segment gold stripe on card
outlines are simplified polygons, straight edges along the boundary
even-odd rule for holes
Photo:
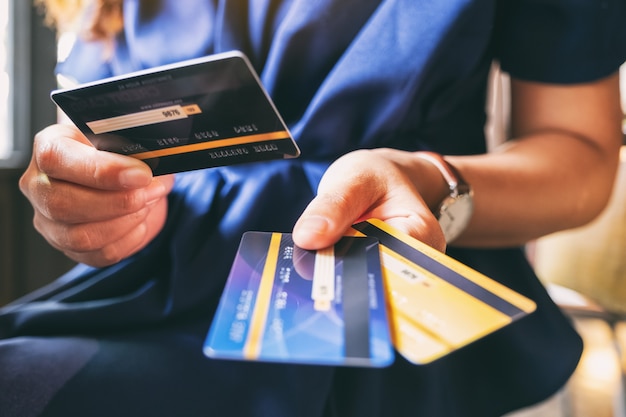
[[[280,233],[273,233],[271,238],[265,263],[260,282],[257,296],[250,323],[250,330],[244,348],[243,354],[246,359],[257,359],[261,351],[262,339],[267,319],[275,276],[282,234]]]
[[[128,155],[134,158],[142,160],[192,152],[205,150],[209,150],[226,147],[275,140],[290,139],[288,131],[277,131],[266,133],[218,140],[214,140],[169,148],[151,151],[142,152]]]

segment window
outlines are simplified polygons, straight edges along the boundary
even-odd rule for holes
[[[50,90],[54,88],[54,67],[56,60],[55,36],[42,22],[42,17],[31,0],[0,0],[0,168],[15,168],[24,166],[30,154],[30,146],[34,133],[55,120],[55,107],[48,98]]]
[[[10,54],[8,49],[9,45],[9,0],[0,0],[0,113],[0,159],[5,159],[9,157],[12,149],[12,144],[10,141],[10,133],[11,129],[9,111],[9,104],[10,100],[9,95],[10,87],[9,83],[10,79],[8,68],[10,64]]]

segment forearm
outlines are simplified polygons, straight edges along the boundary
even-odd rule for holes
[[[450,161],[474,188],[475,211],[472,221],[464,234],[454,243],[459,245],[488,246],[516,245],[555,231],[582,225],[594,218],[605,206],[610,195],[617,167],[622,136],[621,128],[622,112],[620,102],[618,73],[614,73],[606,78],[584,84],[558,85],[536,83],[513,79],[511,85],[511,125],[513,139],[486,155],[450,157]]]
[[[489,154],[446,158],[461,171],[473,188],[475,207],[473,218],[465,232],[454,244],[472,246],[501,246],[518,245],[552,232],[581,225],[593,219],[604,207],[610,195],[618,161],[619,144],[617,139],[610,140],[617,145],[606,147],[599,147],[592,141],[563,132],[546,132],[534,134],[506,143]]]

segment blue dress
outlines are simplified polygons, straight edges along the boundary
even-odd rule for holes
[[[161,234],[143,251],[115,265],[100,269],[79,265],[52,284],[0,310],[0,416],[308,416],[495,416],[546,398],[563,385],[577,364],[582,343],[570,324],[551,301],[529,265],[521,248],[487,249],[448,249],[451,256],[537,301],[538,310],[533,314],[430,365],[413,366],[398,356],[391,368],[375,369],[285,365],[211,360],[202,355],[202,345],[240,238],[246,230],[288,231],[311,198],[326,167],[339,156],[358,148],[390,147],[409,150],[429,149],[446,154],[484,153],[485,94],[488,70],[494,58],[516,78],[556,83],[575,83],[597,79],[615,72],[626,57],[626,5],[623,0],[386,0],[171,0],[153,1],[125,0],[125,31],[116,41],[113,55],[107,58],[102,44],[80,41],[58,71],[81,82],[237,48],[249,57],[302,150],[301,158],[179,173],[169,200],[169,218]]]

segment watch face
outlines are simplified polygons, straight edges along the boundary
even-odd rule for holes
[[[464,231],[468,224],[473,212],[473,200],[471,194],[463,194],[456,197],[449,197],[442,202],[439,218],[439,223],[442,229],[447,242],[451,242],[459,236]]]

